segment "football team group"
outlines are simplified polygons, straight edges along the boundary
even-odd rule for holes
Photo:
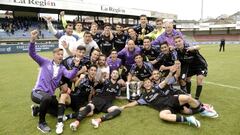
[[[140,16],[139,24],[133,27],[124,28],[122,24],[117,24],[113,32],[112,25],[105,23],[102,31],[98,30],[98,24],[93,22],[89,31],[83,29],[81,22],[67,23],[64,17],[64,12],[60,12],[61,18],[65,30],[56,30],[51,22],[51,17],[45,17],[46,22],[51,33],[58,39],[59,43],[58,48],[53,49],[53,59],[50,60],[37,54],[35,47],[38,37],[38,31],[34,29],[31,33],[29,52],[30,57],[39,65],[40,69],[36,84],[31,93],[31,99],[35,104],[31,106],[33,116],[39,117],[39,122],[36,128],[46,134],[51,131],[45,119],[47,113],[57,117],[56,122],[56,133],[59,134],[63,133],[64,125],[64,121],[73,119],[74,121],[70,124],[70,128],[75,132],[83,119],[96,113],[103,112],[106,114],[101,117],[90,121],[95,128],[98,128],[100,123],[113,118],[119,116],[124,109],[138,105],[146,105],[158,110],[160,119],[166,121],[189,124],[199,128],[201,123],[192,115],[199,113],[202,116],[213,118],[219,117],[211,105],[202,103],[199,99],[203,88],[203,80],[207,75],[207,63],[203,56],[199,52],[200,46],[196,45],[190,45],[183,37],[180,31],[173,29],[173,22],[167,22],[163,23],[163,19],[156,19],[155,23],[155,28],[148,23],[147,16],[143,15]],[[191,78],[196,75],[196,90],[194,98],[191,95]],[[114,105],[114,99],[128,100],[130,103],[120,106]],[[73,110],[71,114],[65,114],[65,109],[69,107]],[[55,91],[58,87],[60,90],[60,94],[56,96]]]

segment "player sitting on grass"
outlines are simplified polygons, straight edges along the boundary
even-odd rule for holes
[[[113,100],[119,95],[120,87],[117,81],[119,77],[118,72],[117,70],[113,70],[111,74],[111,79],[108,79],[103,82],[102,86],[98,87],[101,89],[96,89],[96,94],[93,98],[91,102],[83,109],[78,112],[78,115],[75,121],[70,124],[70,128],[74,131],[76,131],[78,126],[79,126],[80,122],[81,121],[86,117],[95,113],[103,112],[108,113],[97,119],[92,119],[92,124],[93,124],[95,128],[97,128],[101,122],[112,119],[113,118],[119,115],[120,115],[121,111],[120,107],[112,105]]]
[[[188,123],[195,126],[199,128],[200,126],[200,122],[193,116],[189,116],[187,117],[180,115],[175,114],[180,112],[185,114],[189,114],[200,113],[200,115],[209,117],[214,118],[218,116],[219,115],[215,112],[217,111],[205,109],[199,100],[197,100],[188,95],[183,94],[175,95],[168,94],[166,95],[162,89],[168,84],[174,83],[175,79],[173,79],[173,74],[176,70],[174,65],[174,67],[172,67],[169,74],[164,81],[163,81],[158,85],[153,87],[153,83],[148,79],[144,79],[143,86],[145,91],[142,95],[139,100],[132,102],[121,107],[123,109],[128,107],[132,107],[138,105],[147,105],[152,107],[160,111],[160,115],[159,113],[160,118],[166,121],[184,123]],[[190,104],[190,110],[182,106],[186,104]]]

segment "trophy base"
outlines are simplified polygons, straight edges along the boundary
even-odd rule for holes
[[[130,96],[130,99],[128,101],[130,102],[138,100],[140,98],[137,94],[136,96]]]

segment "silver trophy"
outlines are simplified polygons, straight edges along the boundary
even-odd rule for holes
[[[140,82],[133,81],[127,84],[127,96],[128,100],[133,101],[133,100],[137,100],[140,96],[141,93],[140,88]]]
[[[137,94],[137,82],[131,82],[129,88],[130,86],[130,91],[131,95],[130,99],[132,100],[136,100]]]

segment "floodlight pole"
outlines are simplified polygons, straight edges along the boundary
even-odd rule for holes
[[[201,22],[203,22],[203,0],[201,0]]]

